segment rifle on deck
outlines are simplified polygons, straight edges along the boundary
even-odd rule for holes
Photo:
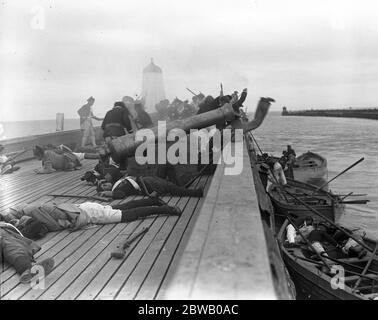
[[[58,197],[75,198],[90,200],[94,200],[106,202],[109,202],[113,200],[112,198],[103,197],[99,196],[86,196],[67,194],[48,194],[48,196]]]
[[[131,237],[124,242],[117,246],[116,251],[115,249],[112,253],[111,251],[111,257],[117,259],[122,259],[125,257],[127,248],[129,248],[132,243],[133,242],[138,238],[140,237],[150,229],[147,227],[146,227],[142,229],[142,230]]]
[[[4,166],[14,161],[16,158],[30,150],[32,149],[26,149],[21,151],[20,152],[13,156],[7,156],[8,158],[2,165]]]

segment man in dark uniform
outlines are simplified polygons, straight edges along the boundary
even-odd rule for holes
[[[119,101],[115,103],[113,109],[109,110],[106,114],[101,126],[104,132],[103,136],[106,142],[107,141],[115,137],[124,136],[126,132],[131,133],[132,129],[129,116],[131,116],[123,101]]]
[[[140,103],[135,103],[135,110],[137,114],[137,118],[136,120],[139,126],[139,128],[148,128],[152,126],[153,124],[151,119],[149,115],[144,109],[142,104]]]
[[[0,214],[0,246],[1,250],[0,259],[0,265],[3,259],[8,263],[15,268],[17,273],[20,274],[20,283],[30,283],[35,275],[33,269],[34,265],[41,267],[44,272],[44,276],[51,272],[54,266],[54,261],[52,258],[48,258],[36,264],[35,264],[33,255],[41,249],[38,245],[31,240],[23,236],[17,228],[10,224],[2,221],[2,217]]]
[[[132,133],[132,128],[130,120],[131,115],[124,102],[120,101],[115,102],[113,109],[109,110],[106,114],[101,126],[103,130],[103,136],[106,143],[117,137],[125,135],[127,133]],[[127,168],[128,162],[127,158],[119,164],[121,169],[124,170]]]
[[[116,169],[109,169],[105,176],[106,182],[101,185],[102,192],[100,192],[100,196],[111,197],[114,199],[122,199],[130,195],[145,195],[152,196],[169,194],[175,196],[202,197],[204,192],[202,187],[195,189],[190,189],[183,187],[181,187],[167,180],[154,176],[141,176],[137,177],[127,176],[122,176],[120,170]]]

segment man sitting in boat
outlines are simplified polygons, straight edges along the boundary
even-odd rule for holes
[[[33,256],[42,248],[31,240],[23,236],[17,228],[11,224],[2,221],[2,217],[0,214],[0,246],[2,251],[0,257],[0,263],[4,257],[4,261],[8,263],[15,268],[17,273],[21,275],[20,280],[21,283],[30,283],[33,277],[40,271],[39,268],[42,268],[44,272],[44,276],[47,276],[52,270],[54,266],[54,260],[51,258],[46,259],[36,264]]]
[[[296,160],[296,154],[294,150],[295,149],[292,149],[291,145],[287,145],[287,150],[284,150],[282,154],[283,154],[283,157],[286,161],[287,169],[285,170],[288,177],[294,179],[294,177],[293,166]]]
[[[332,233],[334,238],[338,243],[342,249],[342,252],[347,255],[351,257],[357,257],[360,259],[364,257],[367,253],[367,251],[359,244],[353,239],[349,237],[343,232],[335,228],[331,228],[330,233]],[[360,235],[354,234],[354,238],[355,237],[359,238],[359,240],[363,241],[362,237]],[[342,229],[346,230],[348,233],[352,233],[351,231],[344,228]]]
[[[203,188],[191,189],[179,186],[171,182],[156,176],[142,176],[136,177],[125,175],[123,176],[119,169],[109,169],[105,176],[105,181],[101,183],[98,189],[100,191],[100,195],[106,197],[110,197],[114,199],[122,199],[131,195],[164,195],[169,194],[173,196],[203,197]]]
[[[284,173],[284,169],[283,168],[285,167],[286,163],[284,158],[282,158],[278,161],[273,158],[269,158],[266,163],[268,171],[268,178],[266,190],[268,191],[269,188],[271,184],[278,184],[283,185],[283,186],[287,184],[287,181]]]
[[[323,245],[326,244],[331,245],[336,248],[341,250],[343,254],[353,257],[363,258],[368,252],[354,240],[350,238],[343,232],[334,228],[329,227],[323,223],[314,223],[311,217],[305,217],[296,220],[295,224],[297,225],[299,232],[290,224],[287,226],[286,231],[287,239],[284,246],[290,247],[305,243],[304,237],[310,242],[315,251],[325,257],[329,257]],[[316,256],[311,257],[316,259]],[[332,264],[332,261],[328,262]]]
[[[62,171],[74,170],[81,166],[81,160],[86,159],[97,159],[100,157],[96,154],[82,153],[75,153],[70,149],[63,145],[58,146],[60,147],[56,147],[45,149],[37,145],[33,150],[34,155],[37,159],[42,161],[42,169],[36,169],[35,172],[39,174],[46,174],[54,172],[57,170],[64,170]]]
[[[287,145],[286,156],[288,159],[288,161],[295,161],[296,155],[295,151],[293,150],[295,149],[292,149],[291,145]]]
[[[147,198],[149,199],[134,200],[121,204],[109,206],[91,202],[85,202],[80,204],[60,203],[62,204],[48,203],[43,204],[39,203],[23,204],[9,208],[3,219],[16,226],[25,237],[36,240],[46,235],[46,233],[65,229],[76,230],[87,226],[93,224],[97,225],[113,223],[126,223],[152,215],[174,215],[179,216],[181,213],[180,208],[167,205],[157,198]]]

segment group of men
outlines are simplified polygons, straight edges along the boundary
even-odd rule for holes
[[[244,88],[239,98],[238,91],[234,91],[231,95],[223,95],[223,88],[222,88],[219,95],[215,98],[210,95],[205,96],[203,93],[193,94],[192,100],[189,104],[189,100],[182,101],[176,97],[171,103],[166,99],[158,103],[155,107],[158,113],[159,120],[170,120],[183,119],[196,114],[199,114],[214,110],[222,106],[227,103],[231,103],[236,113],[242,112],[241,108],[247,96],[247,88]]]
[[[94,224],[120,223],[129,222],[152,215],[170,215],[181,216],[181,211],[178,207],[169,205],[158,197],[163,195],[203,197],[203,188],[191,189],[179,186],[163,178],[155,176],[131,177],[115,166],[103,171],[104,175],[100,190],[100,196],[105,196],[115,199],[122,199],[130,195],[143,195],[144,199],[130,201],[116,205],[104,205],[93,202],[85,202],[80,204],[60,203],[36,203],[23,204],[8,208],[5,213],[0,214],[0,246],[2,250],[2,257],[9,263],[14,266],[16,270],[21,276],[20,280],[23,284],[30,282],[33,277],[32,267],[34,263],[34,254],[41,248],[31,240],[41,239],[48,232],[66,229],[75,230]],[[50,153],[56,153],[63,158],[68,158],[66,168],[77,165],[75,160],[65,156],[65,153],[72,155],[69,151],[59,152],[62,148],[55,150],[40,150],[47,157],[45,161],[55,162]],[[48,259],[39,263],[46,275],[53,269],[53,259]]]
[[[101,127],[103,131],[104,140],[110,137],[117,137],[141,128],[147,128],[153,125],[150,115],[144,110],[143,101],[134,101],[133,97],[126,96],[122,100],[115,102],[113,108],[107,112],[104,118],[101,118],[94,116],[92,107],[95,101],[94,97],[89,97],[86,104],[83,105],[78,111],[80,118],[80,124],[83,134],[81,147],[86,147],[85,146],[89,137],[93,147],[96,147],[96,140],[95,131],[93,126],[92,119],[102,121]]]
[[[170,103],[168,99],[164,99],[154,106],[158,114],[158,120],[173,120],[184,119],[191,116],[195,114],[198,108],[198,104],[193,102],[199,100],[195,99],[190,104],[188,100],[181,100],[177,97]],[[204,94],[199,94],[202,95]]]
[[[104,205],[92,202],[86,202],[79,204],[34,203],[19,205],[11,208],[4,214],[0,214],[0,246],[5,260],[12,265],[21,276],[20,281],[24,283],[30,282],[33,277],[34,254],[41,248],[32,240],[40,239],[48,232],[65,229],[74,230],[85,227],[91,224],[99,224],[129,222],[152,215],[174,215],[178,216],[182,213],[178,207],[170,206],[158,197],[165,195],[179,196],[202,197],[204,192],[202,187],[192,189],[174,183],[175,179],[166,179],[175,175],[174,166],[157,171],[166,173],[162,176],[132,176],[127,174],[127,162],[124,168],[119,164],[112,163],[108,155],[104,155],[97,153],[76,153],[65,145],[43,147],[37,145],[34,149],[34,154],[42,163],[42,168],[35,171],[39,173],[51,173],[57,170],[75,170],[81,167],[81,159],[95,159],[99,161],[92,173],[94,177],[94,183],[100,196],[112,199],[122,199],[132,195],[142,195],[144,199],[130,201],[126,203],[117,205]],[[103,135],[105,142],[132,132],[136,129],[152,126],[151,117],[145,112],[142,104],[134,101],[128,97],[124,97],[123,101],[117,101],[112,109],[108,111],[103,119],[94,116],[92,109],[95,99],[90,97],[87,102],[78,112],[81,119],[81,127],[84,131],[82,145],[84,146],[89,136],[93,146],[96,146],[92,119],[102,120]],[[244,101],[246,94],[246,88],[239,100],[236,94],[219,97],[210,101],[210,97],[195,97],[195,102],[199,106],[197,114],[221,107],[224,103],[231,103],[236,109]],[[39,263],[47,275],[54,268],[54,260],[49,258]],[[181,109],[179,101],[176,101],[177,109]]]
[[[294,150],[291,145],[287,145],[287,149],[283,151],[282,156],[278,158],[271,156],[265,153],[258,157],[261,161],[259,173],[267,192],[271,184],[275,184],[286,185],[287,181],[286,177],[293,178],[292,167],[296,159],[296,155]]]
[[[129,222],[152,215],[174,215],[178,216],[182,213],[178,207],[169,206],[157,198],[147,198],[149,199],[134,200],[126,203],[111,206],[90,202],[85,202],[80,204],[60,203],[62,204],[48,203],[38,203],[24,204],[9,208],[6,214],[0,215],[0,246],[2,249],[2,254],[0,258],[4,257],[5,261],[14,267],[17,273],[21,275],[20,280],[23,283],[29,283],[33,277],[32,267],[34,264],[34,256],[41,248],[33,241],[41,238],[47,234],[45,233],[66,229],[74,231],[92,224],[124,223]],[[54,259],[50,258],[39,263],[46,275],[53,269],[54,263]]]

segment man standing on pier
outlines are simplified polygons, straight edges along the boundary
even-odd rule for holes
[[[91,96],[87,99],[87,103],[81,107],[78,111],[78,113],[80,117],[80,125],[83,132],[82,144],[80,146],[85,147],[88,137],[90,138],[93,147],[96,147],[95,132],[92,121],[92,118],[99,121],[104,120],[101,118],[99,118],[93,115],[92,107],[95,101],[95,98]]]

